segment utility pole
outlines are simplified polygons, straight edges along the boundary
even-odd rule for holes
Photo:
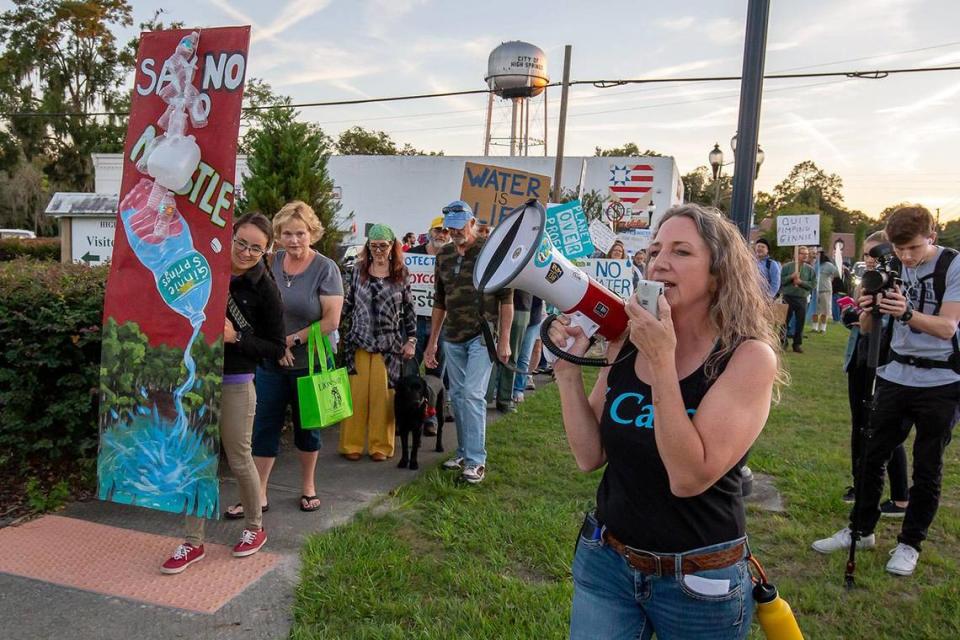
[[[735,165],[737,169],[734,174],[730,213],[744,237],[748,239],[753,220],[753,200],[760,113],[765,59],[765,52],[770,0],[749,0],[747,14],[740,102],[737,132],[738,137],[735,153]]]
[[[555,170],[553,181],[553,194],[551,198],[553,202],[558,202],[560,197],[562,176],[562,167],[564,156],[565,131],[567,112],[570,76],[570,70],[572,46],[566,44],[564,52],[564,64],[560,111],[558,130],[557,147]]]

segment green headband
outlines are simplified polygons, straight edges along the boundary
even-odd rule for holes
[[[395,236],[390,227],[384,224],[375,224],[370,229],[367,234],[368,241],[391,241],[395,240]]]

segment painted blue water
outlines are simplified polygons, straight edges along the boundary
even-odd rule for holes
[[[205,441],[202,433],[191,429],[183,429],[161,417],[155,407],[144,412],[139,412],[131,424],[115,424],[103,431],[100,455],[98,459],[99,499],[216,519],[219,514],[219,482],[217,476],[217,455]]]

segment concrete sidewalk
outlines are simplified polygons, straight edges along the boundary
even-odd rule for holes
[[[317,470],[317,490],[323,506],[317,512],[306,513],[299,511],[300,484],[297,454],[287,436],[271,478],[269,491],[270,511],[264,514],[264,526],[270,537],[263,551],[279,555],[278,564],[212,615],[153,605],[0,572],[0,617],[4,622],[4,638],[25,639],[62,638],[72,640],[202,638],[286,638],[290,631],[295,588],[299,582],[300,550],[306,536],[345,523],[360,510],[442,460],[452,456],[456,449],[456,427],[451,421],[444,424],[444,453],[434,453],[435,438],[425,436],[420,453],[421,469],[417,472],[397,468],[400,446],[392,459],[378,464],[366,458],[352,463],[337,455],[337,428],[325,429]],[[70,505],[57,515],[125,529],[182,538],[184,521],[181,516],[94,500]],[[206,542],[233,545],[238,541],[243,521],[208,521]],[[124,557],[104,547],[73,549],[68,539],[63,541],[63,553],[88,555],[90,572],[101,563],[124,563]],[[237,502],[237,487],[231,478],[223,478],[221,497],[223,507]],[[166,556],[156,558],[156,581],[177,580],[178,576],[163,576],[158,570]],[[488,411],[488,425],[502,416],[498,412]],[[206,560],[188,569],[187,573],[201,570]],[[539,384],[546,384],[549,378],[538,377]]]

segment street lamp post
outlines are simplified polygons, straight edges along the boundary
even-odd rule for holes
[[[735,162],[723,163],[723,153],[719,146],[716,142],[714,148],[708,153],[708,159],[712,169],[715,186],[715,191],[714,206],[719,208],[720,194],[720,179],[722,176],[722,168]],[[756,169],[753,178],[755,180],[759,173],[760,167],[765,158],[765,154],[758,143],[756,157]],[[731,149],[736,153],[737,139],[736,133],[730,140]]]
[[[718,208],[719,202],[719,178],[721,174],[723,163],[723,153],[719,146],[719,143],[715,143],[713,150],[711,150],[708,156],[713,173],[713,178],[715,185],[715,191],[714,206]]]

